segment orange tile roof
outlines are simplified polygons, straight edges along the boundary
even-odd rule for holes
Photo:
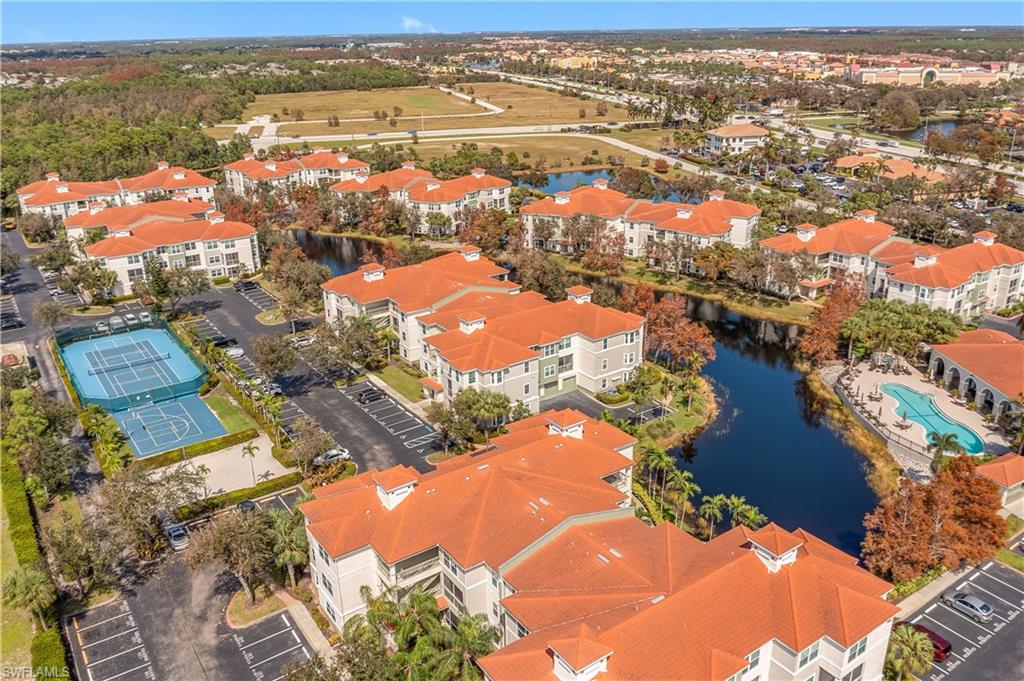
[[[600,189],[592,185],[583,185],[563,194],[570,199],[565,203],[558,203],[554,197],[547,197],[522,207],[519,212],[527,214],[546,215],[566,217],[583,214],[615,219],[623,215],[634,201],[625,194],[610,188]]]
[[[851,169],[866,165],[877,166],[884,164],[885,170],[881,175],[886,178],[894,180],[910,176],[918,177],[930,183],[945,181],[949,178],[945,173],[936,170],[932,170],[914,163],[908,159],[883,157],[872,154],[861,154],[839,158],[835,163],[837,168],[846,169]]]
[[[429,389],[434,392],[439,392],[443,391],[443,385],[429,376],[426,376],[419,379],[421,383]]]
[[[545,431],[532,431],[529,438],[510,442],[506,434],[492,439],[492,448],[439,463],[434,471],[419,474],[412,492],[390,511],[378,499],[376,479],[383,473],[373,470],[314,490],[315,499],[299,506],[306,517],[309,531],[331,556],[338,557],[370,545],[389,564],[436,546],[440,546],[465,568],[485,562],[495,569],[571,516],[616,510],[625,495],[602,479],[633,464],[621,454],[590,441],[552,435]]]
[[[438,307],[436,312],[425,314],[417,318],[419,322],[429,327],[436,327],[443,330],[453,330],[459,328],[459,317],[467,315],[476,315],[493,319],[514,312],[549,305],[549,301],[538,292],[526,291],[517,293],[500,291],[470,291],[457,298]]]
[[[1003,455],[992,461],[977,466],[976,470],[978,474],[990,479],[1002,487],[1007,488],[1024,483],[1024,456],[1011,452]]]
[[[774,638],[797,652],[826,635],[847,648],[899,613],[897,607],[883,599],[891,586],[857,566],[858,561],[802,530],[771,529],[782,546],[797,546],[796,560],[772,573],[750,548],[754,533],[740,526],[704,544],[667,522],[653,528],[632,517],[576,525],[554,538],[504,575],[516,592],[501,602],[531,633],[478,661],[488,676],[496,681],[511,679],[554,679],[550,648],[583,637],[581,627],[589,627],[587,649],[592,657],[598,644],[608,657],[607,678],[694,681],[721,681],[746,667],[745,656]]]
[[[200,220],[180,222],[158,220],[144,224],[132,229],[129,236],[109,236],[84,248],[91,257],[116,257],[143,253],[160,246],[196,241],[219,240],[250,237],[256,230],[246,223],[227,221],[212,223],[208,220]]]
[[[404,312],[420,311],[445,302],[451,296],[482,287],[492,291],[514,291],[519,289],[518,285],[501,279],[508,271],[482,256],[471,262],[459,253],[450,253],[413,265],[386,269],[382,278],[372,281],[366,281],[361,270],[336,277],[321,285],[324,289],[351,298],[361,304],[390,299]]]
[[[952,361],[981,380],[997,389],[1011,400],[1016,400],[1024,390],[1024,341],[1018,340],[1003,332],[990,330],[979,330],[962,334],[953,344],[937,344],[932,347],[933,352]]]
[[[935,263],[921,267],[915,267],[912,262],[899,265],[889,268],[888,273],[891,280],[921,285],[933,288],[954,288],[969,281],[975,273],[990,271],[997,267],[1024,263],[1024,251],[999,243],[986,244],[974,242],[936,253]]]
[[[205,177],[193,170],[179,166],[164,166],[140,176],[96,182],[81,182],[60,180],[56,174],[48,174],[48,179],[34,182],[17,189],[16,193],[23,196],[30,195],[25,200],[26,205],[38,206],[81,201],[119,195],[123,191],[137,192],[148,191],[173,191],[187,188],[212,186],[216,184],[214,180]],[[57,187],[64,187],[67,191],[59,191]],[[179,179],[174,175],[183,175]]]
[[[548,421],[553,418],[561,420],[570,420],[573,424],[583,421],[583,440],[608,449],[621,450],[636,443],[636,438],[604,421],[597,421],[574,409],[566,408],[562,410],[550,410],[507,424],[506,429],[508,433],[498,446],[504,446],[538,437],[538,433],[548,431]]]
[[[429,171],[417,168],[400,168],[395,170],[375,174],[360,176],[354,179],[345,180],[331,185],[330,190],[338,193],[355,192],[377,192],[382,186],[390,192],[409,187],[416,183],[432,177]]]
[[[431,181],[416,183],[409,188],[408,194],[411,201],[426,203],[444,203],[462,200],[469,194],[488,189],[495,189],[511,187],[512,183],[508,180],[495,176],[477,173],[477,175],[469,175],[446,181]]]
[[[586,624],[581,624],[573,636],[566,638],[549,641],[548,646],[568,663],[575,670],[580,671],[589,665],[612,653],[613,649],[600,641],[595,631]]]
[[[585,295],[593,292],[593,289],[583,285],[575,285],[566,289],[567,293],[571,295]]]
[[[369,473],[369,478],[386,491],[390,491],[402,486],[415,482],[419,479],[419,475],[417,471],[410,467],[402,465],[398,465],[381,471],[374,470]]]
[[[917,255],[935,255],[945,250],[943,247],[931,244],[918,244],[908,241],[894,239],[871,252],[871,257],[882,264],[890,266],[907,263],[913,263]]]
[[[850,255],[867,255],[895,234],[895,229],[890,225],[880,221],[870,222],[856,218],[852,218],[837,222],[816,230],[811,238],[806,241],[802,240],[795,232],[790,232],[760,241],[761,247],[784,253],[794,253],[805,250],[809,253],[817,255],[834,252]]]
[[[294,173],[300,172],[302,168],[296,160],[273,160],[261,161],[254,158],[247,158],[225,165],[224,169],[238,172],[254,180],[262,180],[283,179]]]
[[[707,131],[707,134],[722,137],[759,137],[768,135],[769,131],[761,127],[750,124],[738,124],[734,125],[727,125]]]
[[[171,192],[186,188],[215,186],[217,181],[206,177],[193,170],[179,166],[164,166],[156,169],[140,176],[125,178],[119,180],[124,189],[130,191],[156,191],[160,190]]]
[[[188,201],[176,200],[166,200],[132,205],[105,207],[95,212],[83,211],[64,219],[65,227],[77,227],[85,229],[104,227],[109,231],[116,231],[133,227],[152,220],[179,221],[198,219],[215,208],[209,203],[193,199]]]
[[[780,527],[774,523],[770,523],[754,532],[750,533],[749,539],[778,557],[802,544],[796,536]]]
[[[299,157],[295,159],[301,168],[310,169],[353,170],[357,170],[361,168],[370,168],[369,164],[361,160],[350,157],[343,153],[333,153],[329,151],[316,151]]]

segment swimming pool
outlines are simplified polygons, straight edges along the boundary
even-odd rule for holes
[[[905,414],[907,418],[921,425],[927,432],[950,433],[955,435],[968,454],[981,454],[984,450],[984,442],[974,431],[944,414],[937,406],[931,396],[900,384],[888,383],[881,386],[881,391],[898,401],[896,413],[901,416]]]

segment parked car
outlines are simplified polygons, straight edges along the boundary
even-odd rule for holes
[[[175,550],[183,550],[187,548],[190,542],[187,527],[181,524],[170,524],[165,527],[164,532],[171,547]]]
[[[243,291],[247,291],[255,289],[260,286],[254,281],[246,279],[241,279],[243,280],[236,281],[233,285],[234,290],[239,292]]]
[[[233,339],[231,339],[221,334],[214,334],[214,335],[201,338],[199,342],[206,343],[212,343],[215,347],[222,348],[234,345],[238,342]]]
[[[977,597],[967,592],[950,590],[942,594],[941,600],[948,606],[964,614],[978,622],[988,622],[992,619],[993,613],[993,609],[988,603]]]
[[[236,359],[240,358],[245,355],[244,351],[241,347],[233,346],[228,348],[224,351],[226,356],[232,359]]]
[[[95,323],[94,327],[97,332],[102,333],[108,333],[110,330],[110,326],[107,321],[103,320]]]
[[[300,336],[295,336],[290,339],[289,343],[293,348],[298,349],[310,346],[314,343],[314,338],[309,335],[304,335]]]
[[[127,326],[124,319],[120,316],[115,315],[109,318],[110,329],[115,331],[123,329]]]
[[[347,449],[342,447],[335,447],[314,458],[313,461],[314,465],[322,466],[338,462],[351,460],[352,457]]]
[[[385,398],[387,396],[382,392],[375,388],[370,388],[363,391],[357,395],[356,400],[359,404],[369,404]]]
[[[933,660],[936,662],[941,662],[947,659],[951,652],[951,644],[944,638],[935,632],[922,625],[905,621],[897,621],[894,625],[894,629],[903,626],[909,626],[926,635],[933,645]]]
[[[126,313],[124,316],[124,321],[129,325],[133,325],[138,323],[139,319],[135,314],[131,313]]]
[[[245,513],[254,512],[259,509],[258,505],[254,502],[250,500],[243,500],[236,505],[237,510]]]
[[[139,319],[140,323],[147,323],[147,324],[152,322],[152,315],[148,311],[144,311],[139,313]]]
[[[0,320],[0,329],[4,330],[20,328],[24,327],[25,325],[24,321],[19,317],[6,317],[1,319]]]

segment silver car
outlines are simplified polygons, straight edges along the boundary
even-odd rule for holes
[[[170,545],[175,550],[183,550],[187,548],[190,542],[187,527],[181,524],[171,524],[166,526],[164,531]]]
[[[987,622],[991,621],[993,614],[993,609],[988,603],[973,595],[964,591],[951,591],[944,592],[941,598],[942,602],[951,608],[956,610],[964,614],[978,622]]]

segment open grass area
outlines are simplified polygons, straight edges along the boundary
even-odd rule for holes
[[[231,139],[235,133],[235,127],[208,127],[203,129],[204,134],[218,141]]]
[[[997,554],[996,558],[1000,561],[1020,571],[1024,572],[1024,557],[1012,550],[1003,547]],[[1008,527],[1007,538],[1010,539],[1018,535],[1024,527],[1024,519],[1012,514],[1007,517]]]
[[[230,397],[223,388],[219,388],[203,398],[205,402],[221,421],[228,433],[235,433],[257,427],[255,421],[238,406]]]
[[[652,128],[648,129],[644,128],[631,130],[627,132],[620,129],[611,131],[611,136],[641,147],[655,151],[659,151],[663,148],[672,148],[674,145],[672,141],[672,137],[675,130],[671,129]]]
[[[72,316],[81,316],[85,317],[92,316],[103,316],[112,314],[114,311],[113,307],[99,305],[97,306],[88,306],[81,308],[72,308],[71,312]]]
[[[257,590],[257,601],[255,606],[251,607],[245,594],[241,589],[232,596],[227,609],[227,619],[231,626],[238,628],[247,626],[270,615],[285,609],[285,604],[276,595],[270,594],[263,585],[258,585]]]
[[[469,101],[427,86],[362,91],[352,90],[270,94],[256,96],[255,100],[246,107],[242,117],[247,120],[255,116],[277,114],[282,122],[293,120],[295,110],[301,110],[306,120],[321,120],[333,115],[342,119],[361,118],[372,118],[374,110],[386,110],[391,117],[395,106],[402,108],[402,118],[424,115],[449,114],[464,114],[484,112],[484,108]],[[288,115],[281,112],[285,107],[289,110]]]
[[[374,374],[383,380],[389,386],[411,401],[416,402],[423,400],[423,387],[417,378],[407,373],[400,368],[392,365],[388,365],[382,369],[374,372]]]
[[[262,324],[269,325],[275,325],[286,321],[284,316],[280,307],[262,311],[255,316],[255,319]]]
[[[583,158],[596,152],[603,164],[608,155],[623,157],[626,164],[637,166],[643,161],[641,156],[599,140],[566,135],[538,136],[517,136],[471,139],[464,141],[477,144],[480,149],[486,151],[496,147],[506,153],[513,152],[523,161],[531,164],[542,158],[546,160],[546,166],[550,169],[578,167],[582,165]],[[434,142],[422,141],[411,147],[426,161],[454,153],[463,141]]]
[[[6,668],[14,669],[31,667],[31,642],[33,635],[33,625],[30,613],[13,607],[4,606],[0,612],[0,658]],[[0,571],[4,575],[15,567],[17,563],[9,532],[9,522],[4,504],[0,504]]]

